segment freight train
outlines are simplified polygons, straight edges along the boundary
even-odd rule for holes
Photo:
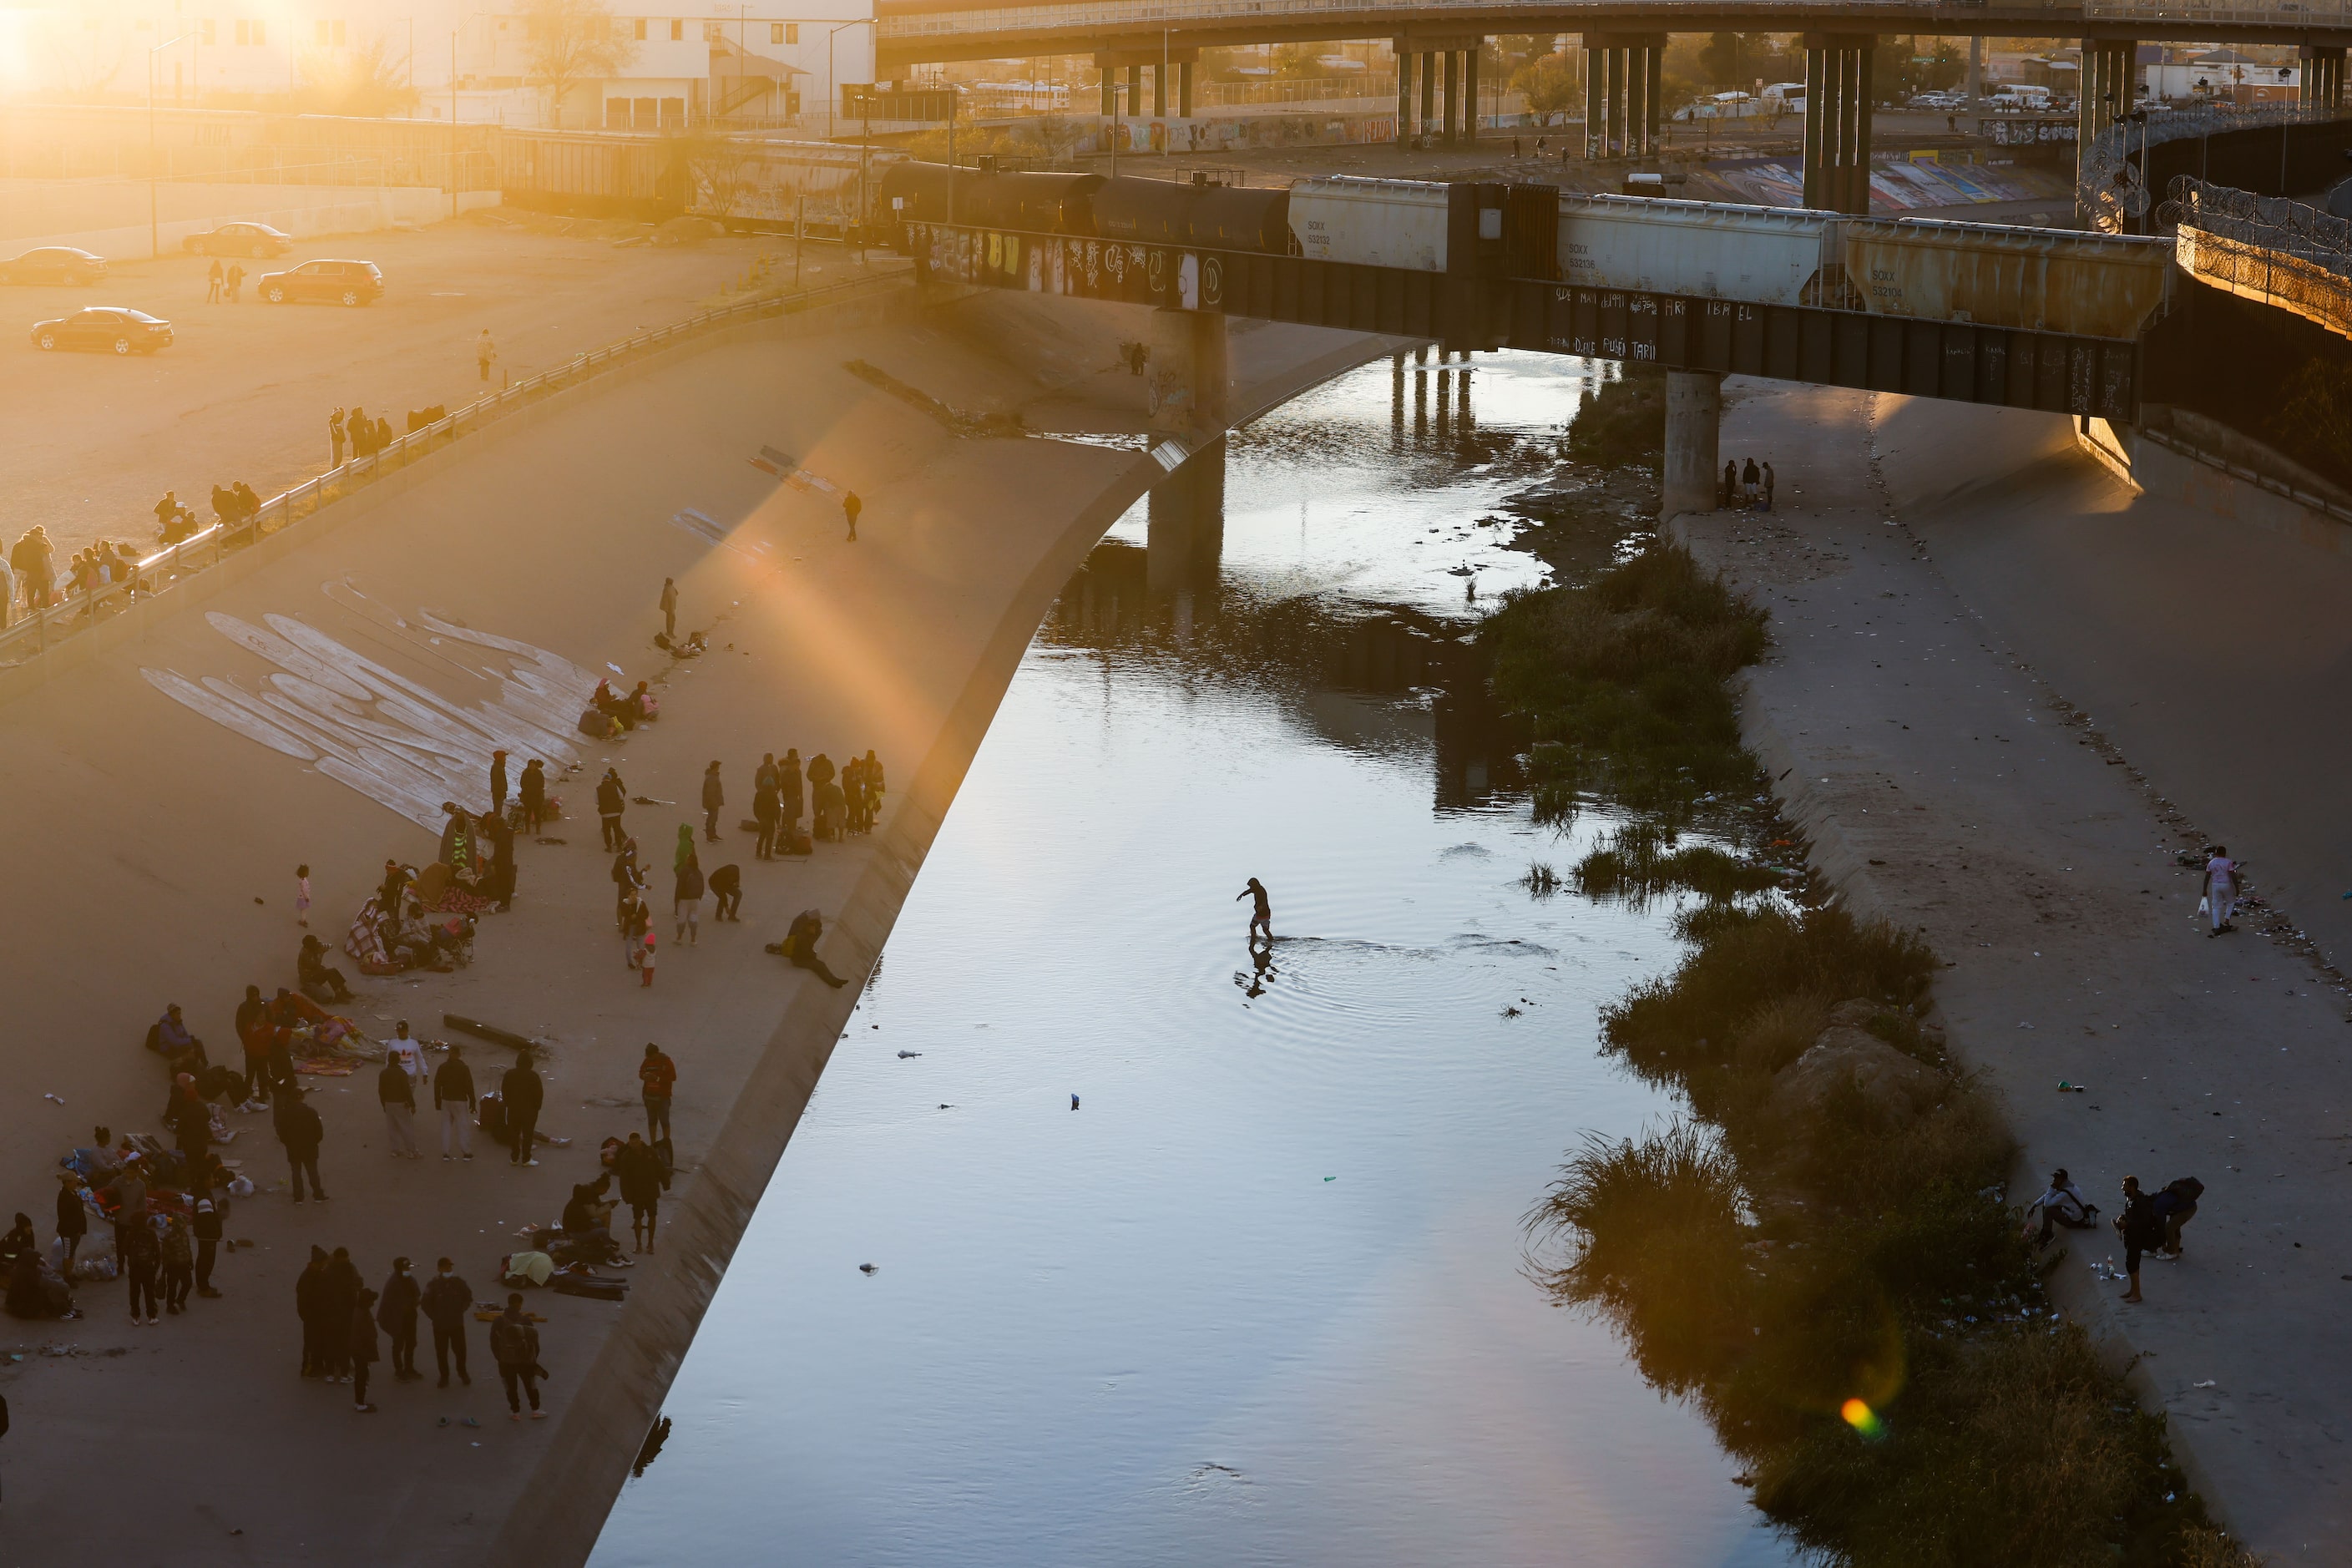
[[[1292,258],[1430,278],[1468,278],[1767,307],[1802,306],[2110,340],[2130,340],[2166,302],[2174,269],[2167,239],[1639,197],[1577,195],[1534,184],[1454,184],[1344,176],[1307,178],[1282,191],[1091,174],[987,172],[907,161],[881,175],[877,217],[897,226],[903,246],[937,276],[1052,291],[1106,293],[1075,282],[1076,270],[1155,268],[1194,280],[1183,305],[1226,303],[1200,294],[1216,277],[1250,272],[1245,258]],[[1343,286],[1354,291],[1387,286],[1352,275]]]

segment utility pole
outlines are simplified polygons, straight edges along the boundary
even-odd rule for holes
[[[450,115],[448,182],[452,219],[458,216],[458,181],[457,81],[457,33],[453,27],[450,43],[449,102]]]

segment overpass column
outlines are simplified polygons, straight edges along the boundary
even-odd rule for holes
[[[1595,48],[1592,35],[1585,35],[1583,156],[1589,162],[1601,156],[1596,132],[1602,121],[1602,61]]]
[[[1667,377],[1661,522],[1685,512],[1709,512],[1717,509],[1722,373],[1670,371]]]
[[[1139,117],[1143,114],[1142,84],[1142,66],[1131,64],[1127,70],[1126,111],[1129,117]]]
[[[1400,148],[1410,147],[1413,133],[1412,114],[1413,55],[1405,47],[1405,39],[1396,39],[1393,46],[1397,77],[1397,90],[1395,140]]]
[[[1423,51],[1420,56],[1418,130],[1423,135],[1427,135],[1433,121],[1437,71],[1435,52]]]
[[[1193,438],[1222,437],[1226,426],[1230,374],[1225,317],[1222,311],[1163,308],[1153,312],[1150,377],[1150,426],[1155,432]]]
[[[1807,34],[1804,38],[1807,65],[1806,119],[1804,129],[1803,200],[1805,206],[1867,215],[1870,199],[1869,173],[1873,35]]]
[[[1650,38],[1646,51],[1645,95],[1646,111],[1643,132],[1645,152],[1654,155],[1663,151],[1664,145],[1661,131],[1663,102],[1662,68],[1666,41],[1664,35],[1657,35]]]
[[[1177,64],[1179,100],[1179,117],[1188,120],[1192,119],[1194,103],[1195,65],[1191,60]]]
[[[1165,120],[1168,112],[1169,67],[1164,64],[1151,68],[1153,82],[1152,117]]]
[[[2306,106],[2332,110],[2342,108],[2344,69],[2347,54],[2345,47],[2305,45],[2299,47],[2298,53],[2302,63],[2300,94],[2302,103]]]
[[[1455,140],[1454,126],[1460,97],[1459,60],[1456,51],[1449,49],[1442,52],[1443,62],[1444,110],[1442,142],[1450,146]]]
[[[1629,47],[1627,53],[1625,153],[1629,158],[1642,156],[1647,153],[1647,129],[1649,119],[1649,89],[1648,51],[1645,41],[1637,41]]]
[[[1473,47],[1463,53],[1464,98],[1463,139],[1465,142],[1475,143],[1479,136],[1478,102],[1478,71],[1479,57],[1483,49],[1483,37],[1474,42]]]

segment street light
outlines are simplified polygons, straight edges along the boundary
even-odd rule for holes
[[[149,177],[151,202],[151,258],[160,258],[160,248],[156,167],[155,99],[156,53],[185,40],[193,35],[184,34],[148,48],[148,82]]]
[[[851,19],[831,28],[827,35],[827,79],[826,140],[831,142],[835,131],[835,106],[837,88],[835,79],[835,52],[834,40],[838,32],[856,26],[871,24],[873,17]]]

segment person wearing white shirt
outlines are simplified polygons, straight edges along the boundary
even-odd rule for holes
[[[2216,845],[2205,868],[2203,894],[2210,921],[2210,936],[2235,930],[2229,918],[2234,909],[2238,864],[2230,858],[2225,846]]]
[[[400,1020],[396,1025],[395,1037],[385,1043],[388,1056],[398,1063],[415,1084],[421,1084],[426,1076],[424,1054],[421,1044],[410,1037],[407,1020]]]

